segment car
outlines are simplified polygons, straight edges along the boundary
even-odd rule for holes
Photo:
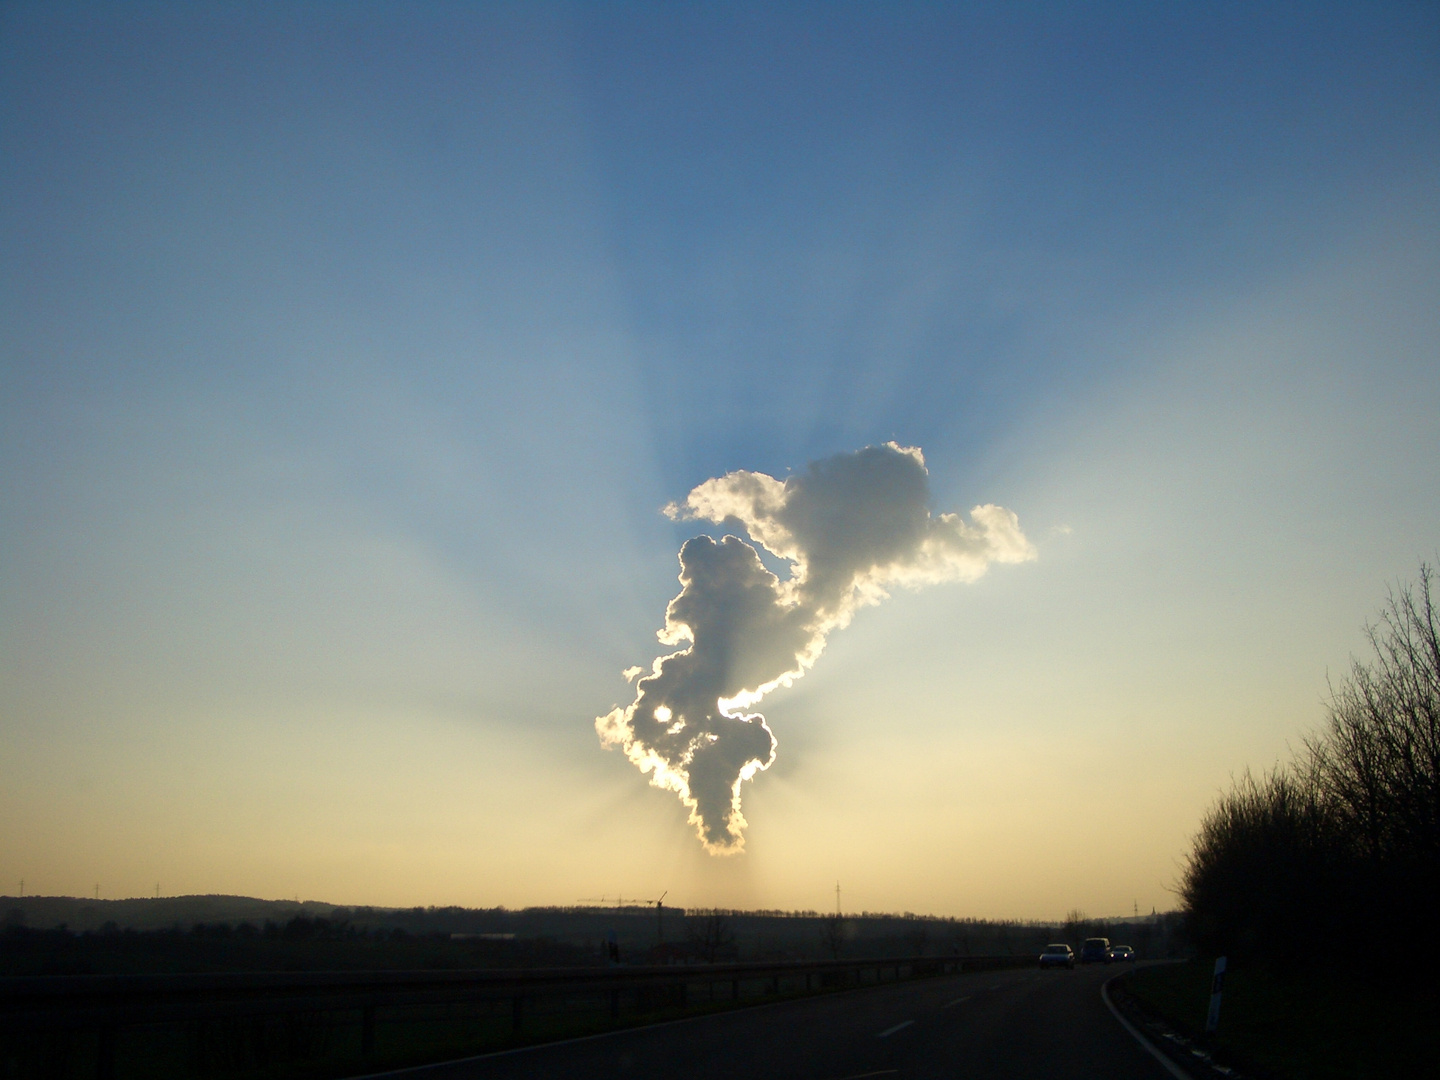
[[[1039,967],[1044,968],[1061,966],[1073,969],[1075,965],[1075,955],[1068,944],[1049,944],[1039,958]]]
[[[1079,959],[1082,964],[1098,962],[1107,964],[1111,962],[1110,953],[1110,943],[1107,938],[1099,937],[1085,938],[1080,951]]]
[[[1109,951],[1110,959],[1116,962],[1133,962],[1135,959],[1135,953],[1131,947],[1123,945],[1112,946]]]

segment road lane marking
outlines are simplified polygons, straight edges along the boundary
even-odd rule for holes
[[[840,1079],[843,1080],[865,1080],[873,1077],[893,1075],[897,1074],[899,1070],[893,1069],[886,1069],[859,1074],[855,1074]]]
[[[889,1028],[877,1034],[877,1038],[885,1038],[915,1023],[915,1020],[906,1020]]]
[[[964,1002],[970,1000],[971,995],[966,995],[966,996],[958,998],[946,1003],[942,1008],[949,1008]]]
[[[1190,1075],[1174,1063],[1169,1056],[1159,1049],[1122,1015],[1112,1001],[1108,992],[1109,983],[1120,976],[1116,975],[1109,978],[1101,985],[1101,997],[1107,1007],[1124,1028],[1136,1039],[1145,1050],[1158,1060],[1167,1071],[1178,1080],[1191,1080]]]

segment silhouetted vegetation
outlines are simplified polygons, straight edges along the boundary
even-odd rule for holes
[[[1306,741],[1292,762],[1258,778],[1246,772],[1204,817],[1184,874],[1181,889],[1189,932],[1203,952],[1295,962],[1312,957],[1362,963],[1377,970],[1394,971],[1410,965],[1440,906],[1440,631],[1432,592],[1433,570],[1422,563],[1418,585],[1393,589],[1378,622],[1367,628],[1374,656],[1368,661],[1355,661],[1346,680],[1331,692],[1326,727]]]
[[[708,963],[736,958],[738,954],[735,936],[728,917],[717,908],[692,914],[687,913],[686,926],[692,954]]]
[[[484,938],[444,933],[412,934],[399,927],[358,927],[342,921],[297,916],[282,924],[196,924],[186,929],[146,930],[121,929],[112,923],[94,931],[75,933],[63,926],[41,930],[11,923],[0,932],[0,975],[59,975],[247,971],[427,970],[581,966],[596,966],[601,960],[583,947],[549,938]]]
[[[1212,980],[1211,963],[1198,960],[1188,963],[1138,968],[1111,992],[1117,997],[1134,996],[1151,1015],[1159,1015],[1176,1031],[1245,1076],[1313,1080],[1418,1077],[1434,1074],[1433,1027],[1440,1003],[1433,987],[1415,986],[1380,993],[1374,985],[1357,994],[1353,978],[1319,977],[1314,969],[1261,960],[1238,963],[1227,973],[1219,1030],[1213,1037],[1204,1033]]]
[[[442,969],[584,966],[609,963],[607,943],[614,933],[621,964],[915,955],[1036,955],[1049,941],[1064,940],[1077,947],[1084,937],[1099,935],[1133,946],[1142,957],[1173,956],[1179,947],[1178,914],[1108,921],[1073,917],[1064,924],[941,918],[912,914],[860,913],[842,916],[803,911],[666,910],[664,949],[657,949],[660,929],[652,908],[533,908],[525,910],[444,908],[377,909],[211,897],[109,902],[55,897],[0,898],[0,975],[161,973],[168,972]],[[223,921],[225,913],[258,911],[299,912],[280,919]],[[181,924],[178,913],[203,912],[209,920]],[[143,929],[115,921],[138,911]],[[173,925],[154,928],[166,915],[177,919]]]
[[[832,959],[839,959],[845,943],[845,922],[841,915],[837,914],[822,921],[820,929],[821,943]]]

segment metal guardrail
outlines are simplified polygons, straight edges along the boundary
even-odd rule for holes
[[[520,970],[314,972],[11,977],[0,978],[0,1031],[49,1029],[98,1030],[97,1076],[102,1080],[113,1077],[116,1033],[121,1028],[199,1020],[283,1014],[352,1011],[359,1013],[362,1054],[373,1055],[377,1007],[510,1001],[514,1032],[523,1032],[526,1000],[607,996],[611,1017],[619,1016],[621,992],[669,989],[683,1005],[689,986],[708,985],[713,1000],[715,986],[728,984],[732,1000],[740,1000],[742,984],[761,981],[766,995],[776,995],[787,982],[798,993],[801,978],[807,991],[825,987],[866,985],[909,978],[1034,964],[1030,956],[921,956],[862,959],[564,968]]]

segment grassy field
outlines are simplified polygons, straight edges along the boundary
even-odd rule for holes
[[[1350,975],[1330,965],[1305,971],[1285,971],[1268,964],[1235,962],[1228,969],[1218,1032],[1208,1043],[1218,1055],[1257,1075],[1296,1080],[1371,1080],[1440,1075],[1440,995],[1432,982],[1416,983],[1403,988]],[[1126,988],[1134,997],[1193,1038],[1202,1032],[1208,1006],[1212,959],[1138,969],[1126,979]]]

